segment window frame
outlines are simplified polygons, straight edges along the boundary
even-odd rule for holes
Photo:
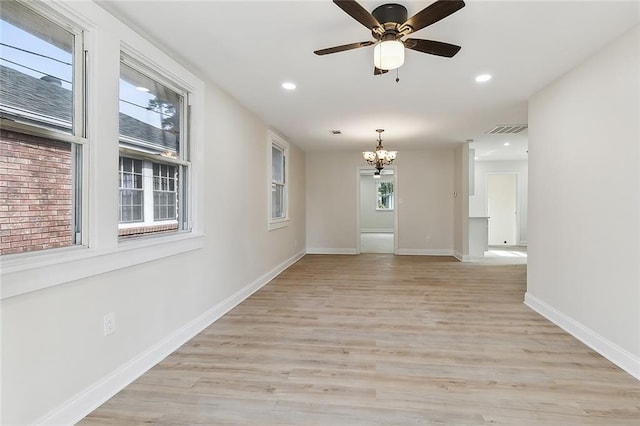
[[[75,249],[79,247],[87,248],[89,241],[89,177],[88,173],[90,157],[89,153],[90,147],[87,129],[89,107],[88,100],[88,58],[86,26],[54,8],[39,3],[16,0],[17,4],[53,24],[70,33],[73,37],[72,66],[72,119],[70,133],[44,125],[47,120],[42,120],[42,125],[35,120],[29,119],[30,113],[0,115],[0,127],[9,131],[69,144],[71,153],[71,179],[72,183],[71,206],[72,213],[71,226],[71,245],[48,249],[34,250],[20,253],[0,255],[4,263],[16,259],[29,258],[49,253]]]
[[[118,134],[118,148],[119,156],[143,161],[143,180],[146,172],[147,178],[151,180],[147,185],[143,182],[143,194],[144,202],[142,222],[118,223],[118,230],[129,229],[139,227],[150,227],[177,224],[179,228],[169,234],[193,232],[191,199],[192,164],[189,160],[191,151],[190,128],[190,99],[191,91],[187,88],[181,86],[179,81],[173,81],[173,76],[168,76],[150,61],[146,60],[137,53],[122,46],[120,53],[120,67],[124,65],[171,90],[180,96],[182,100],[180,107],[180,126],[177,157],[154,153],[144,147],[152,145],[142,140],[131,141],[139,146],[122,145],[120,141],[129,139]],[[177,168],[178,182],[176,190],[177,198],[176,208],[177,220],[154,220],[154,201],[153,164],[169,165]],[[130,236],[118,238],[119,242],[123,242],[134,239],[152,238],[166,233],[164,230],[137,235],[133,238]]]
[[[267,145],[268,193],[268,209],[267,213],[268,217],[268,231],[282,228],[288,226],[290,221],[289,210],[289,195],[290,191],[289,182],[289,167],[290,145],[286,140],[271,130],[268,130]],[[274,218],[272,214],[273,202],[273,191],[274,185],[281,185],[283,188],[284,217],[280,217]],[[273,176],[273,160],[272,149],[275,148],[283,152],[283,183],[274,181]]]
[[[163,221],[177,221],[178,210],[179,206],[177,200],[178,199],[179,185],[178,179],[176,175],[179,173],[179,169],[174,165],[166,163],[151,163],[152,174],[153,214],[153,220],[155,223]],[[169,195],[170,199],[176,200],[174,204],[162,204],[156,203],[156,194],[173,194],[173,196]],[[155,211],[161,207],[168,210],[171,206],[174,210],[175,219],[172,219],[170,215],[158,218]],[[159,188],[156,188],[156,180],[159,180]],[[156,166],[158,166],[158,173],[156,176]],[[166,181],[167,188],[165,190],[164,185]],[[165,174],[163,168],[167,169]]]
[[[144,223],[145,198],[144,195],[144,160],[129,157],[119,156],[119,201],[118,205],[119,213],[119,227],[123,224],[136,224]],[[138,192],[142,193],[142,201],[140,205],[141,211],[141,220],[132,219],[127,221],[122,221],[123,214],[121,209],[125,205],[121,203],[123,190]],[[123,186],[124,176],[130,176],[133,184],[131,187]],[[139,205],[131,203],[125,206],[132,209],[131,213],[131,217],[134,218],[133,209]],[[124,165],[126,160],[130,160],[132,170],[130,171],[125,169]],[[136,162],[139,162],[140,173],[136,173]],[[140,186],[138,186],[136,176],[140,176]]]

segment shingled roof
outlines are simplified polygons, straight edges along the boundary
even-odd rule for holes
[[[72,92],[56,83],[36,78],[13,69],[0,65],[0,111],[15,115],[20,115],[19,111],[30,113],[35,118],[39,117],[48,122],[55,122],[57,127],[71,129],[72,109]],[[134,145],[136,140],[157,146],[159,150],[177,150],[177,136],[173,133],[157,128],[120,112],[119,117],[120,136],[127,138],[127,143]]]

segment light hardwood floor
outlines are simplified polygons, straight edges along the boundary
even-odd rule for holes
[[[156,424],[161,425],[401,425],[426,424],[463,425],[640,425],[640,382],[624,372],[522,304],[525,289],[526,265],[492,265],[459,263],[446,258],[368,254],[357,256],[307,256],[111,399],[79,424],[84,425]]]

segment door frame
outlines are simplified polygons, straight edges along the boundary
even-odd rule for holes
[[[356,169],[356,254],[361,254],[360,227],[360,217],[361,211],[360,207],[361,203],[361,171],[366,170],[371,170],[371,166],[357,166]],[[384,168],[393,170],[394,199],[393,222],[393,231],[394,239],[393,254],[398,255],[398,211],[399,207],[398,186],[398,173],[397,166],[392,165]]]
[[[496,172],[488,172],[486,176],[485,189],[486,198],[487,214],[489,221],[491,220],[488,209],[489,209],[489,176],[494,175],[511,175],[515,176],[515,229],[514,244],[518,246],[520,245],[520,194],[519,187],[520,177],[520,173],[516,171],[498,171]]]

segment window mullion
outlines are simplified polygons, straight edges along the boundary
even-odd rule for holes
[[[144,161],[142,170],[143,174],[142,180],[143,184],[143,222],[145,226],[151,226],[154,221],[154,195],[153,180],[154,180],[152,163],[148,161]]]
[[[2,117],[0,120],[0,127],[4,129],[14,131],[32,136],[53,139],[74,144],[84,145],[88,143],[87,138],[80,137],[39,126],[36,124],[33,125],[19,122]]]
[[[73,64],[73,89],[72,93],[73,99],[73,129],[72,134],[83,138],[86,137],[86,129],[85,120],[86,116],[85,93],[87,88],[86,83],[86,77],[85,66],[87,59],[87,52],[84,52],[83,37],[76,33],[74,33],[73,55],[74,59]]]

